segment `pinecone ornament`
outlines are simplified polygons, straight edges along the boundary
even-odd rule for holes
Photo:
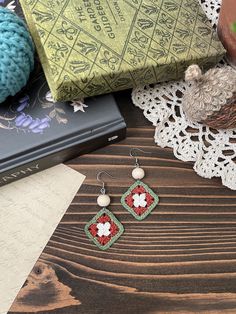
[[[184,95],[183,98],[183,110],[188,118],[193,121],[202,123],[216,129],[231,129],[236,128],[236,72],[232,67],[228,66],[220,68],[215,68],[211,69],[204,74],[202,72],[198,65],[190,65],[185,74],[185,78],[186,82],[190,82],[190,87]]]

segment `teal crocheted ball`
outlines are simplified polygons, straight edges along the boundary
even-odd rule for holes
[[[9,96],[13,96],[25,86],[29,78],[30,73],[33,69],[34,65],[34,46],[30,35],[24,22],[14,13],[8,9],[0,7],[0,104]]]

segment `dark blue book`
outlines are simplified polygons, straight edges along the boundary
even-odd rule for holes
[[[52,97],[44,75],[39,64],[36,60],[36,66],[27,86],[20,94],[15,97],[9,97],[6,102],[0,105],[0,186],[7,184],[16,180],[88,152],[92,151],[125,138],[126,132],[126,125],[112,94],[85,99],[85,104],[82,102],[55,102]],[[10,5],[18,14],[22,16],[21,10],[18,1],[0,0],[0,5]],[[13,5],[17,5],[15,9]]]

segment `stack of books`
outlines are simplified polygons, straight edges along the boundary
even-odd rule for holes
[[[27,86],[20,94],[15,97],[9,97],[5,103],[1,104],[0,109],[0,186],[4,185],[80,155],[97,149],[106,145],[114,143],[125,138],[126,132],[126,124],[120,112],[114,97],[112,94],[88,98],[85,102],[81,101],[72,102],[56,102],[53,98],[39,62],[36,61],[36,66]],[[0,1],[0,5],[7,6],[14,10],[17,14],[23,17],[19,2],[5,1]]]
[[[0,5],[7,6],[25,19],[33,37],[40,60],[27,88],[16,97],[7,99],[6,103],[0,106],[0,185],[89,151],[124,138],[126,126],[111,92],[129,88],[134,86],[182,78],[185,71],[190,64],[195,63],[206,69],[216,64],[226,52],[218,39],[197,0],[164,0],[158,1],[142,0],[111,1],[104,0],[94,1],[20,0],[21,6],[17,0],[0,0]],[[85,96],[85,105],[82,100]]]

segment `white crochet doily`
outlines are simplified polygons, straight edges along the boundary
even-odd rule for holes
[[[133,90],[132,97],[134,104],[143,110],[145,117],[152,122],[156,129],[154,138],[158,146],[165,147],[169,147],[173,148],[174,153],[177,158],[184,161],[194,161],[194,170],[201,176],[205,178],[221,177],[223,185],[224,185],[236,191],[236,130],[225,131],[221,130],[217,131],[196,123],[193,123],[186,118],[181,108],[182,96],[188,86],[184,81],[159,84],[137,88]],[[216,26],[221,0],[199,0],[204,10],[214,26]]]

